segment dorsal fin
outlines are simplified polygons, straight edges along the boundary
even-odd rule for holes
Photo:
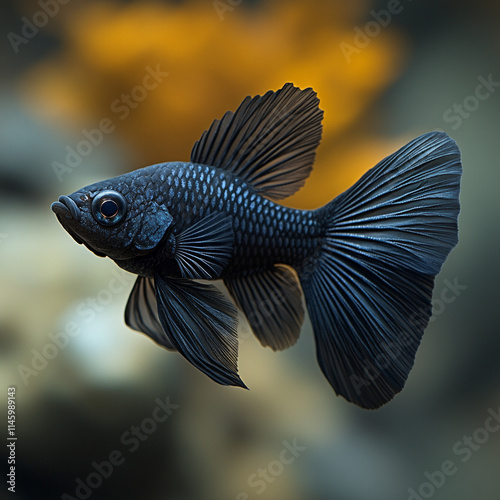
[[[243,179],[266,197],[278,200],[294,194],[303,184],[311,171],[315,156],[315,151],[321,140],[323,111],[319,109],[319,99],[311,88],[302,90],[287,82],[279,91],[268,91],[264,96],[246,97],[235,112],[227,112],[221,120],[215,120],[194,145],[191,155],[191,162],[222,168],[231,172]]]

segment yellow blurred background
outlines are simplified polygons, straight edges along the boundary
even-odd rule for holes
[[[499,321],[497,312],[499,271],[498,120],[500,108],[498,9],[492,2],[406,1],[247,0],[107,1],[50,0],[10,2],[1,5],[0,148],[0,378],[4,392],[2,412],[7,415],[7,388],[16,386],[16,491],[22,499],[90,498],[94,499],[243,500],[370,500],[475,498],[497,500],[500,489],[500,432],[480,433],[487,417],[500,406]],[[279,354],[263,349],[240,321],[239,373],[251,391],[217,386],[175,353],[168,353],[124,325],[123,312],[133,281],[110,261],[98,259],[66,235],[49,208],[51,201],[84,185],[154,163],[189,159],[191,147],[213,120],[236,108],[245,96],[278,89],[288,82],[317,91],[324,113],[324,131],[312,175],[303,189],[284,203],[299,208],[317,208],[344,190],[379,160],[423,131],[446,130],[462,148],[464,167],[459,242],[436,281],[433,316],[405,390],[387,406],[375,412],[363,411],[336,397],[318,369],[308,320],[297,345]],[[453,474],[439,473],[445,460],[454,462]],[[78,162],[67,164],[68,151],[82,151]],[[487,97],[478,99],[475,89],[486,81]],[[81,143],[91,137],[96,143],[88,150]],[[0,459],[7,464],[9,450],[4,447]]]

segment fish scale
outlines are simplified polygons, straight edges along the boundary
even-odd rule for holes
[[[278,204],[257,194],[251,186],[223,170],[208,166],[189,163],[175,162],[162,164],[156,167],[157,171],[152,174],[152,184],[160,176],[164,177],[162,191],[173,194],[170,198],[162,200],[167,206],[175,221],[171,227],[172,234],[178,234],[210,213],[218,211],[232,216],[235,242],[233,256],[225,274],[269,267],[276,263],[298,266],[320,243],[323,231],[315,211],[292,209]],[[193,189],[203,178],[203,186],[208,186],[215,195],[210,198],[199,189]]]

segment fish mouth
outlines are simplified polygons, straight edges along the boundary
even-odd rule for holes
[[[56,214],[57,218],[64,228],[77,243],[85,246],[95,254],[100,257],[105,257],[106,254],[94,249],[77,234],[71,226],[72,224],[64,223],[73,220],[77,222],[81,221],[82,214],[80,209],[76,203],[71,197],[62,194],[57,201],[51,204],[51,210]]]
[[[79,208],[74,200],[66,195],[63,195],[59,197],[58,201],[52,203],[51,206],[52,211],[57,215],[62,215],[69,219],[69,215],[78,222],[81,218],[81,213]]]
[[[81,212],[74,200],[67,196],[63,195],[59,197],[58,201],[51,203],[51,209],[56,215],[59,221],[76,242],[80,244],[84,243],[82,239],[69,227],[69,225],[64,223],[64,221],[74,220],[78,222],[81,220]]]

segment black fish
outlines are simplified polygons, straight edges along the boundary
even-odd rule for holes
[[[52,209],[70,235],[97,255],[111,257],[121,268],[138,275],[125,311],[126,325],[145,333],[166,349],[175,350],[219,384],[245,387],[237,373],[237,310],[214,285],[195,281],[222,279],[236,305],[243,311],[260,343],[277,351],[296,343],[303,323],[302,288],[315,335],[318,363],[336,393],[365,408],[378,408],[403,388],[414,361],[416,351],[431,315],[431,301],[434,279],[452,248],[456,245],[461,169],[460,152],[455,142],[441,131],[421,135],[368,171],[355,185],[323,207],[313,211],[289,209],[274,202],[296,193],[309,175],[321,137],[323,112],[312,88],[301,90],[288,83],[282,89],[244,100],[236,112],[227,112],[221,120],[216,120],[193,147],[190,162],[170,162],[154,165],[82,188],[52,204]]]

